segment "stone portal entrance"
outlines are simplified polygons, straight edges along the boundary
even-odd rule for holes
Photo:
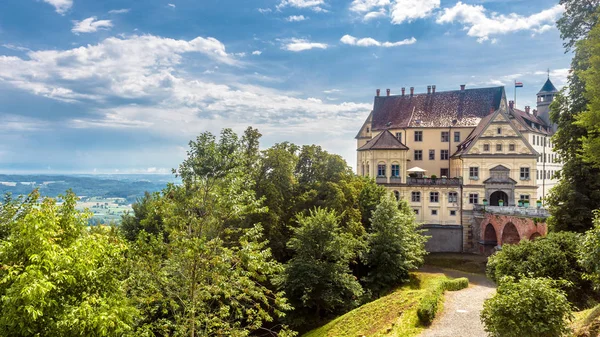
[[[502,191],[495,191],[497,192],[493,192],[490,196],[489,203],[490,206],[500,206],[499,201],[503,199],[503,205],[508,205],[508,194]]]

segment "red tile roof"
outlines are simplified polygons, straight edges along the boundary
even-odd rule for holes
[[[375,97],[373,113],[372,130],[382,130],[390,128],[421,127],[474,127],[478,125],[481,119],[490,114],[490,109],[498,110],[504,93],[504,87],[494,87],[440,92],[426,94],[386,96]]]

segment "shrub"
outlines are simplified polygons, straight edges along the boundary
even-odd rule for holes
[[[557,282],[547,278],[523,278],[518,281],[511,277],[504,277],[500,283],[495,296],[485,301],[481,317],[486,329],[491,335],[507,337],[556,337],[565,335],[570,331],[568,321],[572,319],[572,308],[563,291],[555,287]]]
[[[444,289],[448,291],[456,291],[467,288],[469,284],[469,280],[465,277],[461,277],[463,278],[459,278],[445,281],[444,284]]]
[[[487,266],[487,275],[497,283],[505,276],[510,276],[516,279],[523,277],[544,277],[559,280],[568,280],[564,289],[569,300],[576,305],[583,305],[593,293],[592,283],[583,278],[584,267],[578,262],[578,252],[581,242],[579,234],[567,232],[551,233],[546,237],[537,239],[533,241],[523,241],[517,245],[504,245],[503,249],[489,258]]]
[[[583,238],[581,247],[579,253],[580,257],[579,261],[586,270],[585,277],[593,282],[596,288],[600,288],[600,211],[595,211],[595,217],[593,221],[593,228],[586,232]]]

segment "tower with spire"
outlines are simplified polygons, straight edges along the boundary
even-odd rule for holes
[[[541,89],[537,94],[537,113],[540,118],[549,126],[551,126],[553,131],[556,131],[556,125],[551,122],[549,114],[550,110],[550,105],[553,101],[558,91],[551,81],[548,73],[548,78],[547,80]]]

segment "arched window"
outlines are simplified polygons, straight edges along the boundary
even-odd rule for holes
[[[384,162],[380,162],[378,163],[377,172],[377,177],[386,177],[386,165]]]

